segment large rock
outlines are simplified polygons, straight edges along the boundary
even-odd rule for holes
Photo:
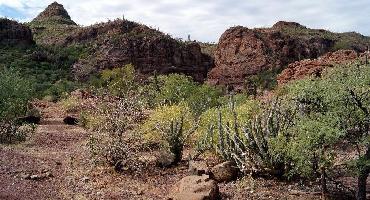
[[[204,174],[209,174],[209,169],[206,163],[207,162],[202,161],[198,161],[190,160],[189,163],[189,173],[192,175],[196,175],[200,176]]]
[[[369,37],[365,37],[358,34],[350,33],[334,33],[323,30],[309,29],[297,23],[289,22],[279,22],[271,28],[250,29],[239,26],[228,29],[221,37],[215,53],[215,67],[208,74],[208,83],[212,85],[222,85],[229,86],[236,89],[243,89],[246,78],[269,70],[274,73],[276,73],[283,69],[290,63],[307,58],[314,59],[330,51],[340,48],[349,48],[358,51],[363,51],[370,42]]]
[[[33,40],[31,30],[27,27],[15,21],[4,18],[0,18],[0,45],[29,45],[34,43]]]
[[[238,175],[238,169],[234,163],[230,161],[228,161],[223,163],[222,163],[215,166],[211,169],[211,172],[212,178],[218,182],[228,182],[236,179]]]
[[[331,53],[331,52],[326,54],[322,56],[317,59],[309,59],[298,61],[288,65],[288,67],[282,71],[282,73],[278,75],[277,80],[279,85],[287,83],[291,81],[301,79],[309,76],[320,77],[323,70],[329,67],[333,67],[337,64],[343,64],[348,63],[354,61],[359,58],[359,54],[353,50],[341,50]]]
[[[219,190],[216,182],[215,181],[210,179],[208,175],[205,175],[201,176],[189,176],[185,177],[176,184],[169,198],[167,199],[172,200],[214,200],[219,199]]]

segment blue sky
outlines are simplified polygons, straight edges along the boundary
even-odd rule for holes
[[[240,25],[252,28],[257,27],[268,27],[280,20],[291,21],[295,21],[312,28],[322,28],[338,32],[355,31],[365,35],[370,35],[370,0],[254,0],[134,0],[130,1],[114,0],[60,0],[57,2],[63,4],[75,22],[82,25],[89,25],[98,22],[102,22],[110,19],[121,18],[124,14],[126,19],[140,22],[159,29],[176,37],[181,38],[186,38],[189,33],[193,39],[202,41],[217,42],[221,34],[228,28],[236,25]],[[0,16],[5,17],[12,18],[23,22],[31,20],[49,4],[54,0],[0,0]]]

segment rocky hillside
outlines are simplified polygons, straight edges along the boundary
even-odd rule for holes
[[[27,27],[19,23],[18,22],[3,18],[0,18],[0,44],[3,45],[27,45],[35,43],[33,42],[31,30]]]
[[[289,64],[287,68],[283,70],[281,74],[278,75],[277,80],[279,84],[284,84],[294,80],[298,80],[310,76],[320,77],[324,69],[334,67],[339,64],[344,64],[352,62],[359,60],[364,61],[365,55],[364,53],[360,54],[353,50],[340,50],[335,52],[330,52],[322,56],[317,59],[308,59],[296,62]]]
[[[208,73],[208,83],[215,85],[225,85],[234,86],[234,88],[242,88],[245,82],[246,77],[260,73],[269,70],[277,73],[289,64],[298,60],[309,58],[316,58],[328,52],[340,49],[352,49],[358,51],[364,51],[370,43],[370,39],[359,34],[351,33],[333,33],[328,31],[311,29],[305,27],[297,23],[291,22],[279,22],[270,28],[250,29],[239,26],[231,28],[222,35],[215,53],[215,67]]]
[[[185,43],[178,41],[163,33],[144,25],[129,21],[119,19],[86,27],[78,27],[71,19],[61,4],[53,3],[42,13],[30,23],[32,29],[38,44],[66,47],[73,46],[85,47],[87,54],[73,65],[73,71],[76,79],[81,80],[86,80],[91,75],[108,68],[120,67],[130,63],[134,65],[138,73],[144,77],[151,74],[155,71],[165,74],[173,72],[180,73],[184,73],[191,76],[198,81],[203,81],[207,75],[208,69],[213,66],[213,59],[209,56],[202,53],[200,46],[196,43]],[[40,23],[39,22],[48,22],[52,21],[57,23]],[[72,23],[63,23],[68,20]],[[54,20],[55,18],[64,20]]]

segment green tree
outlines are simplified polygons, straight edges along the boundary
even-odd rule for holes
[[[366,66],[350,65],[352,66],[342,66],[330,71],[321,79],[308,79],[295,82],[287,87],[288,92],[287,99],[293,105],[293,109],[297,111],[294,126],[271,141],[274,150],[277,156],[283,154],[294,164],[293,169],[304,175],[310,175],[318,169],[320,169],[323,182],[323,192],[325,192],[325,171],[331,167],[332,163],[334,148],[334,144],[342,142],[346,138],[350,143],[365,149],[364,153],[359,150],[356,168],[358,175],[358,199],[366,199],[366,182],[370,169],[369,119],[370,101],[370,69]]]
[[[0,71],[0,121],[10,121],[22,115],[26,114],[28,106],[28,102],[32,97],[34,93],[34,88],[32,82],[21,77],[20,73],[12,69],[6,69],[6,68]]]

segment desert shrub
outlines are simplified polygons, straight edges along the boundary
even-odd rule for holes
[[[22,115],[26,114],[28,106],[28,102],[32,97],[34,90],[32,82],[24,78],[22,78],[20,74],[16,71],[12,69],[4,69],[0,71],[0,121],[14,120],[16,118]]]
[[[65,110],[70,113],[73,113],[78,112],[81,106],[81,101],[78,97],[74,96],[69,96],[65,98],[64,98],[61,100],[59,102],[64,109]]]
[[[141,166],[140,157],[137,153],[142,146],[140,137],[134,134],[130,134],[136,129],[137,124],[144,118],[143,107],[140,103],[140,99],[138,99],[134,96],[124,98],[120,98],[109,96],[98,97],[89,109],[85,109],[81,116],[83,116],[81,121],[86,127],[90,129],[91,133],[88,145],[93,159],[96,164],[107,164],[115,167],[119,170],[127,169],[128,170],[138,170]]]
[[[147,141],[150,142],[160,143],[165,146],[168,145],[162,130],[166,130],[170,126],[173,121],[174,123],[183,121],[182,124],[182,128],[184,132],[188,132],[195,126],[195,122],[194,117],[189,107],[184,103],[178,105],[168,106],[167,105],[158,107],[149,115],[148,119],[144,122],[140,128],[140,132],[142,132]]]
[[[232,105],[227,105],[227,104],[222,107],[218,108],[212,108],[206,111],[200,116],[199,121],[199,126],[196,132],[198,139],[202,138],[207,137],[208,132],[210,127],[217,127],[219,120],[220,114],[222,119],[222,125],[227,125],[232,127],[235,126],[235,123],[240,124],[246,124],[250,123],[253,118],[253,116],[257,114],[260,110],[260,105],[258,101],[252,100],[246,100],[242,103],[236,104],[234,97],[227,102],[233,102]],[[210,139],[214,142],[213,146],[217,144],[218,139],[218,135],[214,134]],[[242,131],[242,126],[238,126],[239,131]],[[236,116],[233,115],[236,114]]]
[[[148,95],[148,99],[151,105],[157,106],[166,105],[172,105],[177,104],[189,97],[193,91],[196,86],[190,77],[184,75],[176,74],[170,74],[168,75],[164,75],[154,76],[149,79],[150,83],[144,89]]]
[[[96,88],[101,89],[107,89],[110,93],[111,95],[123,97],[127,95],[130,92],[134,91],[137,87],[135,81],[135,70],[133,65],[129,64],[123,67],[119,68],[109,69],[103,70],[98,77],[93,77],[90,81],[92,85]]]
[[[176,74],[172,74],[168,75],[163,75],[150,77],[149,84],[142,88],[143,93],[146,97],[149,105],[153,106],[151,107],[166,105],[173,105],[177,104],[181,102],[186,102],[194,114],[198,116],[203,112],[209,108],[219,105],[218,99],[222,94],[220,89],[206,85],[200,85],[192,80],[192,78],[184,75]]]
[[[65,80],[60,80],[52,84],[44,91],[43,95],[44,97],[48,97],[50,101],[56,102],[62,98],[66,98],[70,92],[77,88],[78,85],[75,83],[71,81]]]
[[[35,126],[31,124],[19,125],[12,121],[3,122],[5,121],[1,122],[0,123],[0,143],[11,144],[24,141],[28,138],[27,137],[33,134],[35,130]]]
[[[322,176],[323,183],[325,183],[326,172],[332,169],[335,150],[335,144],[342,143],[346,141],[365,151],[358,151],[357,167],[359,178],[359,192],[358,196],[365,199],[366,187],[365,181],[370,171],[369,163],[370,163],[369,127],[370,93],[370,72],[368,66],[353,65],[348,66],[338,66],[336,69],[330,70],[320,79],[309,79],[297,81],[287,86],[288,93],[286,97],[290,103],[297,112],[297,116],[294,120],[294,126],[287,130],[281,133],[279,137],[271,141],[272,149],[277,151],[280,155],[293,164],[292,171],[302,176],[314,177],[318,175]],[[326,189],[326,184],[322,185],[324,192]]]

